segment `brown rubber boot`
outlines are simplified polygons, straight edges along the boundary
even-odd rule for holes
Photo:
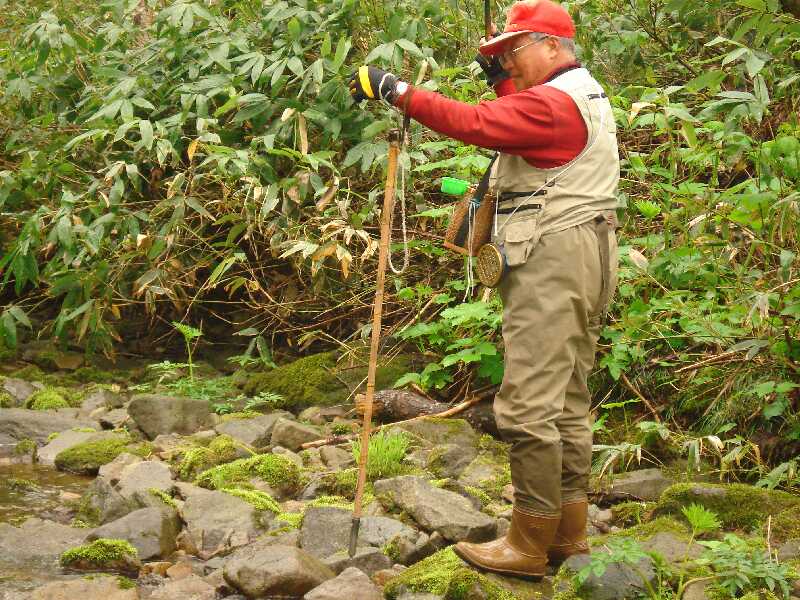
[[[546,573],[547,559],[546,549],[552,544],[560,520],[559,517],[545,517],[530,515],[514,508],[510,529],[506,536],[497,540],[482,544],[459,542],[454,547],[455,553],[464,560],[481,569],[532,579],[539,579]]]
[[[571,556],[577,554],[589,554],[589,548],[586,538],[586,526],[588,514],[588,500],[581,500],[562,505],[562,512],[561,519],[553,542],[547,551],[548,558],[551,565],[558,566]]]

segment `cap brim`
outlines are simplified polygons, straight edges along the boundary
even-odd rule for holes
[[[486,56],[491,56],[499,54],[505,51],[506,47],[511,39],[523,34],[532,33],[531,31],[523,31],[507,32],[495,37],[479,46],[479,52]]]

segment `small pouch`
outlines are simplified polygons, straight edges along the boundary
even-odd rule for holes
[[[502,245],[508,267],[514,267],[525,263],[541,236],[538,225],[541,209],[534,211],[526,211],[525,214],[513,216],[509,222],[503,226],[496,237],[495,243]]]

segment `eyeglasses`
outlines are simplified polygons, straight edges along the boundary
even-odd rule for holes
[[[550,36],[546,36],[541,38],[527,43],[520,46],[504,52],[498,55],[498,57],[501,63],[506,62],[510,62],[513,58],[516,53],[527,47],[541,42],[546,40]]]

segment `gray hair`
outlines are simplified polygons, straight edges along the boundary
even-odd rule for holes
[[[537,42],[543,39],[550,37],[557,39],[562,47],[573,55],[576,55],[577,53],[576,45],[574,39],[570,38],[555,36],[547,34],[541,33],[531,33],[529,35],[532,40]]]

